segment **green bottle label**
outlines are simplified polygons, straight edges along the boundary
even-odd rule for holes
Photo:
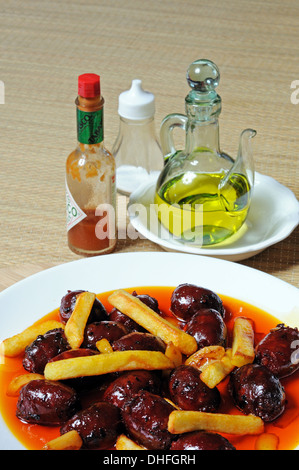
[[[77,108],[77,137],[79,142],[85,144],[94,144],[99,143],[103,141],[103,109],[93,112],[86,112],[81,110]]]

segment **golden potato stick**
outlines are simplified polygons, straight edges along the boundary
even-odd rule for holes
[[[248,363],[252,363],[254,359],[255,355],[254,344],[254,332],[252,323],[250,319],[243,317],[237,317],[234,322],[233,332],[232,353],[232,362],[235,366],[240,367]]]
[[[84,332],[86,324],[96,297],[96,294],[88,292],[83,292],[77,296],[76,302],[72,313],[65,326],[65,334],[68,341],[72,349],[79,348],[84,340]]]
[[[34,373],[27,373],[18,376],[12,379],[8,386],[6,393],[9,396],[18,396],[19,392],[22,387],[28,383],[33,380],[43,380],[44,376],[40,374]]]
[[[52,440],[45,444],[42,450],[80,450],[82,446],[83,442],[79,434],[76,430],[72,430]]]
[[[168,428],[170,433],[177,434],[201,430],[239,435],[256,434],[261,434],[264,430],[264,425],[261,418],[251,415],[234,415],[214,413],[208,413],[197,411],[174,411],[169,415]]]
[[[255,443],[255,450],[277,450],[278,448],[279,442],[279,438],[276,434],[270,433],[263,433],[258,436]]]
[[[35,340],[37,336],[45,334],[48,331],[57,328],[64,328],[64,326],[61,322],[54,320],[48,320],[43,322],[31,325],[27,328],[21,332],[11,337],[4,340],[1,345],[1,353],[9,357],[15,357],[25,352],[25,348]]]
[[[102,339],[96,342],[96,346],[100,353],[101,352],[103,354],[112,353],[113,351],[112,347],[109,342],[106,338],[102,338]]]
[[[231,349],[227,349],[223,357],[219,360],[215,360],[211,362],[206,366],[203,369],[200,375],[201,380],[210,388],[213,388],[218,385],[221,381],[225,379],[226,377],[235,367],[232,363],[232,354]]]
[[[187,358],[185,362],[186,365],[191,365],[199,370],[203,370],[206,367],[212,362],[216,360],[220,360],[225,354],[225,348],[221,346],[217,345],[213,345],[211,346],[203,347]]]
[[[169,342],[166,347],[165,354],[174,364],[176,368],[177,367],[181,365],[183,361],[182,360],[182,354],[180,350],[171,342]]]
[[[197,344],[194,337],[184,332],[144,304],[141,300],[125,291],[121,289],[115,291],[109,296],[108,300],[111,304],[113,306],[128,316],[152,334],[161,338],[166,344],[171,342],[184,354],[188,356],[197,350]]]
[[[144,447],[139,445],[135,442],[123,434],[122,434],[117,438],[116,445],[116,450],[148,450]]]
[[[174,407],[175,409],[180,410],[182,409],[176,405],[173,401],[168,398],[164,398],[165,402],[166,401]]]
[[[101,354],[97,355],[72,358],[47,363],[44,372],[45,378],[49,380],[59,380],[77,377],[86,376],[101,375],[114,372],[138,369],[153,370],[162,370],[175,368],[173,362],[160,351],[150,351],[138,350],[132,351],[129,350],[125,351],[116,351],[109,354]]]

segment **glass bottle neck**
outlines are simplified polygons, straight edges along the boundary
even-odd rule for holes
[[[97,144],[103,142],[104,136],[103,115],[103,111],[104,99],[100,96],[92,98],[85,98],[78,96],[76,100],[77,112],[77,139],[80,144],[86,144],[90,145]]]
[[[189,154],[195,149],[207,149],[212,152],[220,153],[219,142],[219,127],[218,120],[217,118],[207,121],[188,120],[186,131],[186,149]]]

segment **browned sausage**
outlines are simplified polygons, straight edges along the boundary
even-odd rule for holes
[[[295,350],[298,349],[299,341],[299,332],[297,328],[293,328],[286,326],[283,324],[279,324],[264,337],[256,347],[256,355],[255,362],[265,366],[271,370],[277,377],[282,378],[290,375],[299,369],[299,362],[295,361],[293,357]]]
[[[153,394],[144,390],[139,392],[127,401],[122,411],[123,420],[127,432],[131,438],[150,450],[162,450],[169,449],[173,436],[168,430],[168,423],[169,415],[175,408],[168,402],[158,395]]]
[[[123,324],[119,322],[109,321],[95,322],[91,323],[86,327],[83,340],[82,347],[87,348],[96,349],[96,342],[104,338],[108,340],[111,343],[119,339],[128,333],[127,330]]]
[[[26,384],[20,391],[17,406],[17,410],[16,415],[19,419],[28,423],[51,426],[60,425],[69,419],[79,409],[80,405],[77,393],[71,388],[59,382],[50,381],[41,379],[39,380],[34,380]]]
[[[172,401],[184,410],[190,410],[208,412],[214,412],[218,410],[221,403],[221,396],[219,391],[216,387],[211,390],[200,378],[200,371],[194,367],[187,365],[181,365],[171,372],[169,380],[169,391]]]
[[[222,302],[218,295],[214,292],[208,289],[191,284],[186,283],[178,286],[173,292],[171,298],[171,311],[178,319],[185,322],[189,321],[198,310],[205,308],[211,308],[219,312],[223,317],[224,313],[224,310]]]
[[[121,418],[118,408],[111,404],[106,402],[98,402],[83,410],[82,410],[76,414],[66,423],[61,427],[60,432],[62,434],[75,429],[80,435],[83,442],[83,448],[88,449],[97,449],[102,450],[109,449],[113,446],[120,431]]]
[[[245,414],[253,414],[259,417],[266,422],[272,421],[279,417],[284,412],[286,400],[284,389],[279,380],[268,368],[258,364],[246,364],[231,373],[229,384],[229,390],[237,407]]]
[[[60,319],[62,323],[66,323],[70,317],[73,311],[76,301],[77,295],[86,291],[82,290],[73,290],[75,291],[68,290],[67,294],[62,297],[59,312]],[[98,321],[107,320],[108,316],[107,312],[104,306],[97,297],[95,300],[89,317],[87,323]]]
[[[66,351],[70,348],[63,329],[61,328],[57,328],[47,332],[43,335],[39,335],[30,345],[26,347],[23,362],[23,366],[25,370],[32,373],[36,373],[43,374],[46,364],[54,357],[62,352]]]
[[[226,325],[222,317],[219,312],[213,309],[202,309],[195,313],[192,318],[187,324],[185,330],[186,332],[195,338],[199,349],[209,346],[216,345],[225,346],[226,342],[227,330]]]
[[[237,449],[225,438],[219,434],[210,432],[200,431],[194,431],[196,432],[187,433],[182,435],[175,441],[171,444],[170,450],[233,450]]]
[[[106,389],[104,395],[104,400],[109,402],[122,409],[128,399],[141,390],[146,390],[153,393],[158,394],[161,388],[161,382],[159,377],[154,372],[143,370],[138,370],[123,373],[120,377],[116,378]]]
[[[158,351],[165,352],[166,346],[164,342],[159,338],[149,333],[137,332],[132,332],[128,334],[117,340],[112,343],[112,347],[114,351],[135,350],[145,350]]]

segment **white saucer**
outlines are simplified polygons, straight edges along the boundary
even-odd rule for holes
[[[159,222],[154,210],[150,210],[150,205],[154,203],[156,180],[152,180],[141,186],[131,194],[128,206],[128,212],[132,226],[144,237],[159,245],[167,251],[173,251],[210,256],[233,261],[239,261],[254,256],[274,244],[288,237],[299,224],[299,203],[292,191],[272,178],[255,172],[255,182],[251,205],[246,224],[241,228],[242,232],[241,236],[231,238],[221,244],[203,248],[190,244],[184,244],[176,240]]]

